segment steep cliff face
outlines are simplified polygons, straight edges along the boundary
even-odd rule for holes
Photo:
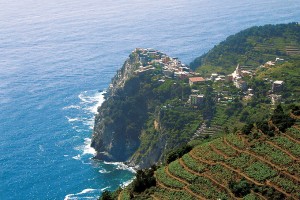
[[[95,122],[91,146],[95,148],[97,152],[96,158],[105,160],[124,161],[128,159],[139,145],[139,138],[138,140],[140,126],[136,123],[129,123],[131,115],[135,115],[143,109],[143,104],[139,104],[136,108],[135,112],[128,113],[127,111],[132,110],[136,100],[135,98],[129,99],[129,98],[138,95],[138,87],[139,82],[138,77],[134,73],[137,69],[139,65],[137,54],[132,53],[126,61],[121,69],[117,71],[108,90],[106,100],[98,110],[98,113],[95,117]],[[141,120],[136,121],[143,124]]]
[[[167,65],[173,69],[181,65],[177,58],[173,60],[160,52],[151,50],[134,50],[113,79],[107,95],[106,100],[98,110],[98,113],[95,118],[95,122],[91,145],[96,149],[97,153],[96,158],[103,160],[114,161],[126,161],[133,166],[138,166],[141,168],[148,167],[163,160],[167,152],[175,147],[187,142],[191,139],[197,126],[200,122],[201,115],[185,105],[189,95],[190,89],[186,79],[173,79],[164,75],[163,70]]]

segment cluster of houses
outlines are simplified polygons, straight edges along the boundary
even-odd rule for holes
[[[249,76],[251,77],[255,75],[253,70],[245,66],[240,66],[239,63],[233,73],[226,75],[212,73],[210,77],[206,78],[200,77],[198,73],[192,72],[189,67],[181,62],[178,58],[174,57],[170,57],[164,53],[150,48],[145,49],[137,48],[132,52],[138,54],[138,57],[140,65],[134,73],[139,74],[151,72],[157,68],[157,66],[161,67],[163,75],[167,78],[177,78],[181,79],[188,78],[190,86],[207,81],[233,83],[234,86],[245,93],[244,99],[251,99],[254,94],[254,90],[248,87],[246,81],[242,78]],[[281,101],[281,97],[278,93],[283,90],[284,81],[277,80],[272,82],[272,89],[270,92],[269,96],[273,104]],[[188,102],[193,106],[198,107],[202,105],[204,101],[204,95],[197,90],[192,90],[192,93],[189,98]],[[260,67],[268,68],[273,66],[277,63],[283,62],[284,60],[277,57],[275,61],[269,61]],[[160,81],[164,82],[164,79],[160,80]]]
[[[191,72],[190,68],[181,62],[178,58],[174,57],[170,57],[164,53],[161,52],[150,48],[144,49],[140,48],[136,48],[133,53],[137,53],[138,55],[140,66],[135,72],[136,74],[144,73],[155,70],[155,66],[160,66],[165,77],[172,78],[178,78],[182,79],[191,76],[195,75],[195,73]]]
[[[272,104],[274,104],[274,105],[282,101],[282,95],[278,94],[284,89],[284,81],[279,80],[273,81],[271,79],[272,84],[272,88],[269,95],[268,95],[271,100]],[[263,65],[259,67],[266,68],[270,68],[276,65],[277,64],[284,62],[284,59],[276,57],[275,61],[268,61]]]

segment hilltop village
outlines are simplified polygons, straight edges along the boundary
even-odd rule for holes
[[[96,158],[109,161],[122,161],[138,169],[135,180],[128,186],[111,193],[106,191],[100,199],[263,199],[299,199],[300,195],[299,179],[300,109],[299,101],[300,91],[299,74],[300,52],[300,27],[297,22],[285,25],[268,25],[261,27],[253,27],[229,37],[211,50],[197,58],[187,66],[175,57],[171,57],[164,53],[153,49],[137,48],[131,53],[113,79],[106,100],[96,114],[92,145],[97,151]]]
[[[199,86],[212,84],[217,95],[216,101],[222,103],[232,102],[233,98],[237,97],[236,95],[232,95],[228,89],[230,84],[239,90],[238,97],[242,98],[245,101],[249,101],[254,96],[255,92],[250,86],[249,88],[247,81],[256,76],[256,70],[262,68],[270,68],[280,63],[284,62],[285,59],[277,58],[273,61],[268,61],[263,65],[257,67],[247,66],[240,66],[238,63],[235,70],[231,74],[217,73],[213,73],[208,77],[204,77],[200,74],[191,70],[188,65],[184,64],[176,57],[171,57],[162,52],[149,48],[145,49],[137,48],[131,53],[138,55],[140,65],[134,73],[137,75],[150,73],[158,69],[161,69],[162,77],[157,81],[163,82],[167,79],[182,79],[180,80],[188,79],[188,83],[191,88],[191,95],[190,95],[187,103],[195,108],[202,107],[205,95]],[[282,100],[282,96],[280,93],[284,88],[284,81],[280,80],[273,80],[265,79],[264,81],[270,85],[268,95],[270,102],[274,105],[278,103]]]

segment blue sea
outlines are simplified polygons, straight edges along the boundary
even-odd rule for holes
[[[189,63],[196,57],[206,52],[228,36],[246,28],[256,25],[295,22],[300,22],[300,0],[245,0],[241,1],[231,0],[167,0],[163,1],[153,0],[45,0],[0,0],[0,196],[0,200],[39,199],[96,199],[105,189],[112,190],[131,181],[135,172],[121,163],[109,163],[91,160],[95,152],[90,146],[94,115],[103,101],[103,92],[109,85],[111,79],[135,47],[154,48],[164,52],[171,56],[178,57],[185,63]]]

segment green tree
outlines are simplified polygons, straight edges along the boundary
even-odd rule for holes
[[[149,169],[138,170],[136,174],[136,180],[135,178],[132,184],[133,186],[133,191],[139,193],[145,191],[146,189],[156,185],[156,180],[154,176],[154,171],[156,170],[156,166],[154,165]]]
[[[231,182],[229,183],[229,187],[234,194],[238,197],[242,197],[245,196],[250,193],[250,191],[252,187],[251,183],[250,185],[243,177],[243,179],[237,182]]]
[[[112,192],[105,190],[102,194],[102,196],[98,199],[101,200],[113,200],[112,193]]]
[[[294,124],[295,120],[291,118],[288,114],[285,114],[281,105],[282,104],[279,104],[274,111],[273,115],[272,115],[271,119],[275,125],[279,128],[279,130],[283,132],[288,128],[292,126]]]

